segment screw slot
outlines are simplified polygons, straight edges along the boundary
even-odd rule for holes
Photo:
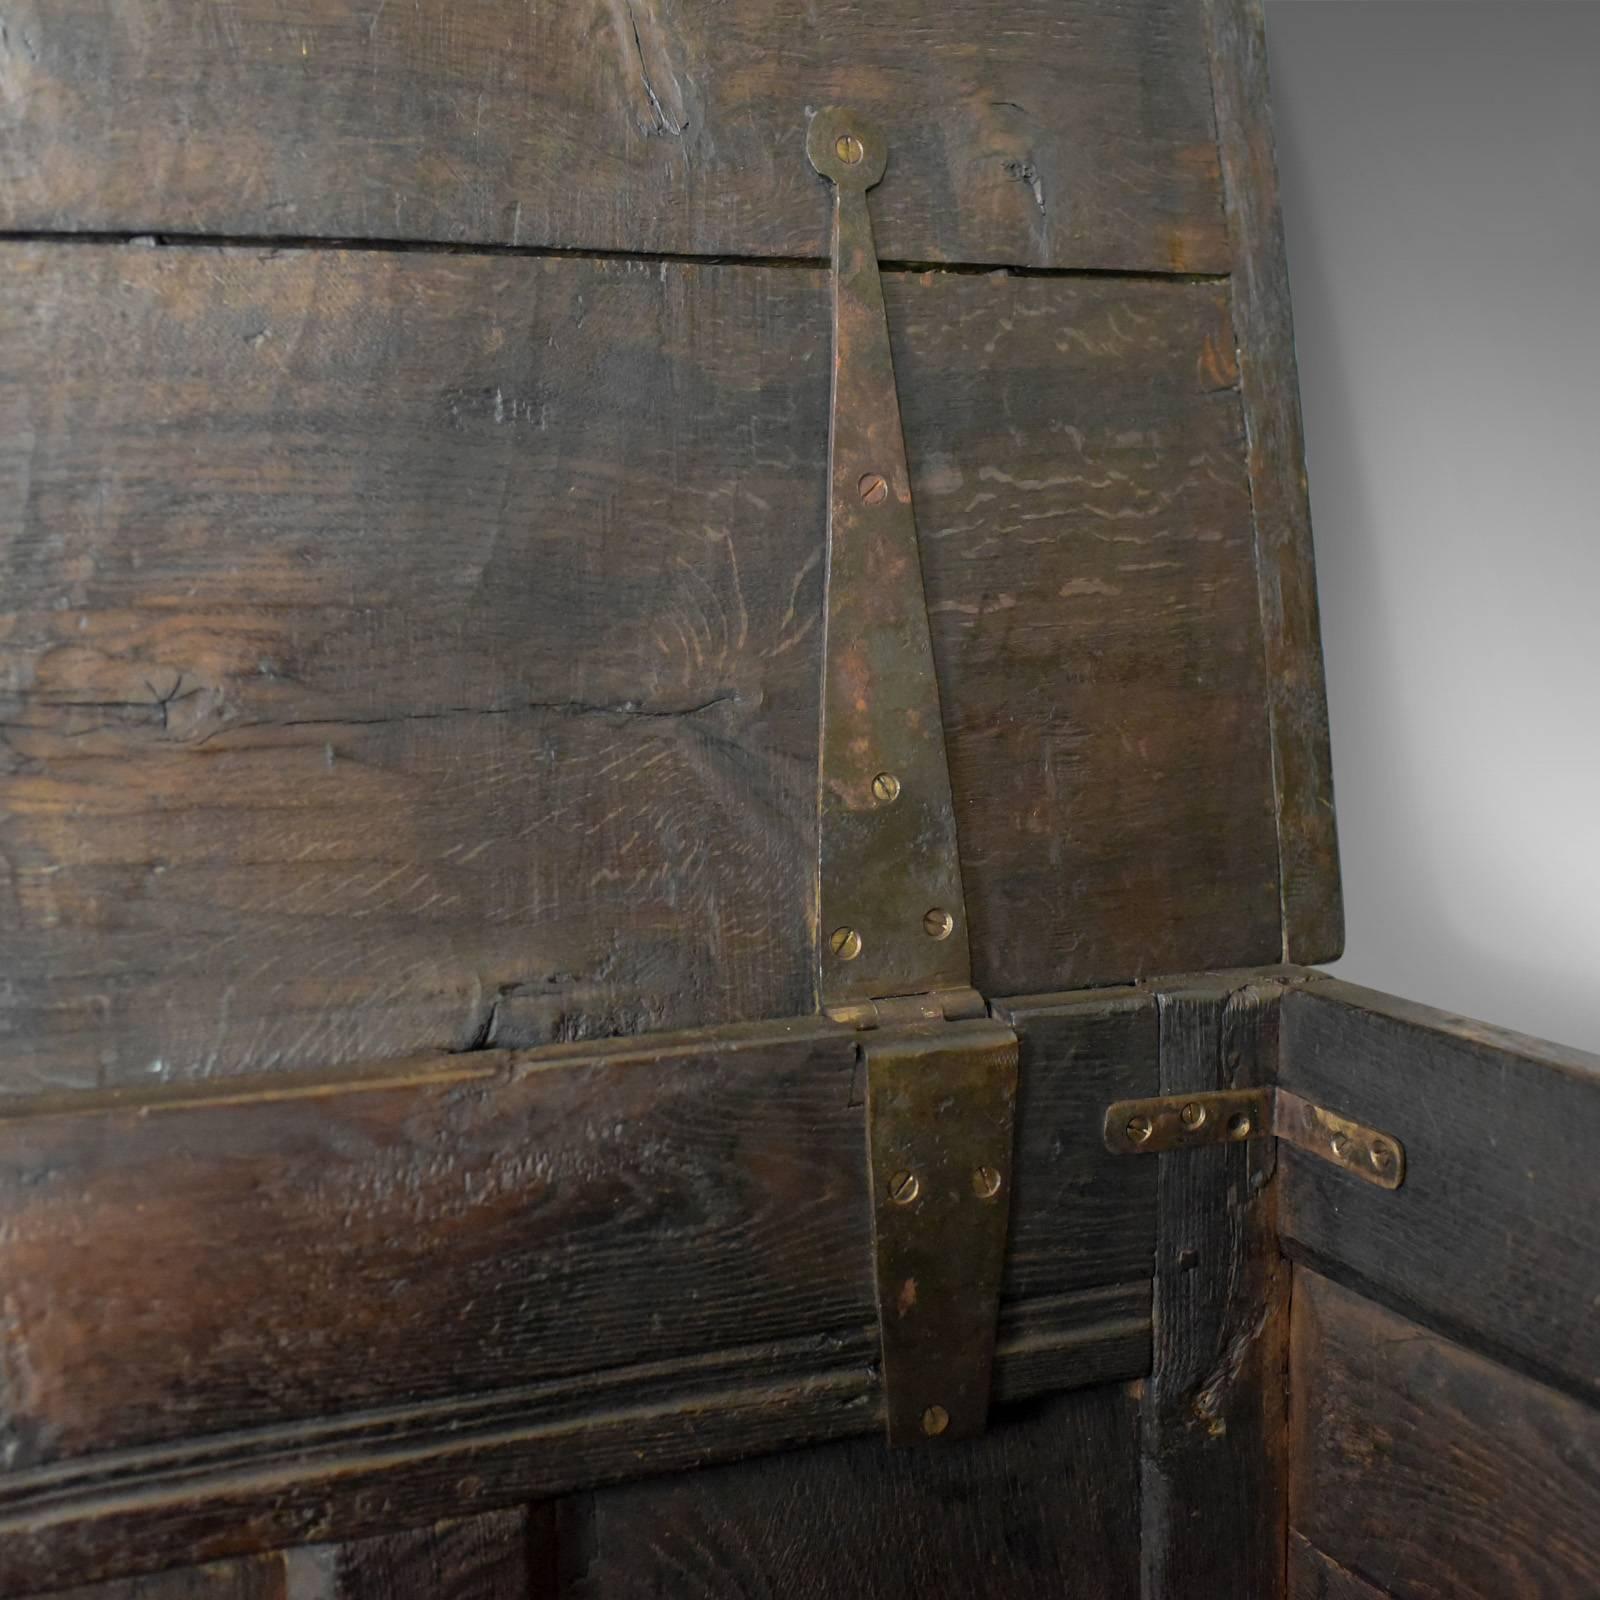
[[[844,961],[850,961],[856,959],[862,951],[862,941],[858,931],[849,927],[841,927],[835,929],[830,937],[830,946],[834,954]]]
[[[1148,1141],[1153,1132],[1153,1122],[1145,1115],[1135,1115],[1129,1119],[1125,1127],[1126,1136],[1133,1144],[1142,1144]]]
[[[941,940],[948,938],[954,929],[954,918],[950,913],[942,908],[936,907],[928,910],[923,919],[924,932],[932,939]]]
[[[1393,1152],[1385,1145],[1378,1144],[1372,1147],[1369,1152],[1369,1161],[1373,1169],[1381,1174],[1393,1168]]]
[[[868,473],[861,477],[858,484],[859,497],[867,504],[872,505],[880,504],[887,498],[888,486],[886,479],[879,473]]]
[[[864,147],[859,138],[852,134],[847,133],[839,136],[836,142],[835,149],[839,159],[847,165],[855,165],[860,163],[864,155]]]
[[[1341,1132],[1336,1132],[1331,1136],[1330,1143],[1331,1152],[1336,1158],[1343,1159],[1349,1151],[1350,1143],[1348,1136]]]
[[[1237,1139],[1247,1138],[1252,1128],[1252,1121],[1249,1115],[1245,1113],[1236,1113],[1229,1120],[1227,1126],[1230,1137]]]
[[[1189,1102],[1184,1105],[1180,1112],[1180,1119],[1184,1127],[1191,1131],[1199,1130],[1207,1120],[1208,1114],[1206,1108],[1198,1102]]]
[[[889,1198],[895,1203],[901,1205],[908,1205],[914,1202],[920,1193],[920,1182],[915,1173],[908,1171],[896,1172],[891,1178],[888,1187]]]
[[[879,803],[888,804],[897,799],[901,791],[900,781],[893,773],[881,772],[872,779],[872,792]]]
[[[987,1166],[980,1166],[972,1173],[972,1185],[974,1193],[981,1199],[988,1200],[997,1197],[1002,1185],[1002,1175],[997,1169]]]
[[[949,1425],[949,1414],[942,1406],[935,1404],[927,1408],[923,1413],[922,1424],[924,1433],[931,1437],[935,1437],[943,1433]]]

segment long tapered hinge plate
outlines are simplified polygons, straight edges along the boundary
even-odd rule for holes
[[[888,1435],[891,1444],[967,1438],[982,1432],[986,1423],[1013,1174],[1013,1128],[1018,1077],[1018,1039],[1008,1026],[986,1019],[864,1033],[875,1265]]]
[[[818,987],[824,1009],[971,986],[970,957],[953,804],[902,426],[867,195],[885,173],[889,151],[883,133],[853,112],[827,107],[812,117],[806,146],[811,163],[834,186],[832,395],[819,800]]]
[[[1104,1113],[1103,1136],[1107,1149],[1120,1154],[1147,1154],[1276,1137],[1374,1186],[1394,1191],[1405,1181],[1406,1157],[1402,1142],[1392,1135],[1327,1110],[1284,1088],[1257,1087],[1220,1091],[1184,1093],[1114,1102]]]

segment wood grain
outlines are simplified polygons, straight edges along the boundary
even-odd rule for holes
[[[550,7],[486,0],[465,8],[445,0],[304,0],[290,9],[269,0],[16,0],[0,53],[0,223],[5,229],[423,240],[655,253],[826,256],[828,197],[803,155],[810,110],[844,102],[886,127],[893,166],[876,202],[880,249],[887,258],[1206,273],[1228,270],[1202,18],[1186,0],[961,0],[933,9],[905,0],[825,0],[801,10],[768,0],[731,7],[702,0],[574,0]]]
[[[1595,1262],[1600,1259],[1600,1058],[1474,1023],[1325,978],[1289,992],[1284,1001],[1282,1083],[1328,1108],[1396,1135],[1407,1149],[1406,1183],[1394,1194],[1351,1181],[1326,1162],[1287,1150],[1280,1225],[1290,1249],[1410,1316],[1593,1402],[1600,1401],[1600,1320],[1594,1315]]]
[[[1287,261],[1279,205],[1261,0],[1207,0],[1206,9],[1225,200],[1234,260],[1230,286],[1246,426],[1266,669],[1266,709],[1271,725],[1280,861],[1283,962],[1334,961],[1343,950],[1344,932],[1327,708]]]
[[[1290,1530],[1288,1549],[1287,1600],[1393,1600],[1381,1591],[1325,1555],[1296,1531]]]
[[[1134,1600],[1138,1595],[1137,1418],[1126,1389],[1100,1388],[1056,1399],[1012,1417],[997,1416],[988,1435],[965,1444],[893,1451],[866,1441],[628,1487],[595,1496],[582,1537],[581,1568],[561,1590],[563,1600],[637,1600],[668,1595],[736,1597],[825,1596],[832,1600],[906,1600],[956,1594],[1002,1600],[1057,1596],[1064,1600]]]
[[[548,1600],[555,1598],[534,1569],[529,1510],[521,1508],[455,1520],[375,1538],[284,1552],[287,1600]]]
[[[881,1428],[864,1116],[854,1034],[823,1022],[794,1022],[659,1039],[433,1058],[339,1084],[286,1078],[115,1093],[96,1111],[80,1093],[0,1124],[0,1379],[5,1399],[0,1480],[0,1565],[40,1587],[89,1574],[113,1575],[177,1547],[208,1558],[369,1532],[605,1481]],[[1003,1400],[1140,1374],[1149,1364],[1150,1175],[1100,1149],[1098,1108],[1149,1083],[1148,1010],[1115,1003],[1056,1018],[1028,1043],[995,1389]]]
[[[1268,1596],[1280,1591],[1286,1532],[1283,1445],[1288,1282],[1273,1237],[1272,1140],[1190,1150],[1134,1161],[1158,1167],[1152,1373],[1143,1391],[1141,1422],[1142,1566],[1144,1600],[1183,1600],[1202,1595]],[[1268,983],[1227,986],[1199,981],[1158,991],[1160,1094],[1242,1087],[1269,1082],[1276,1056],[1278,986]]]
[[[1293,1523],[1308,1540],[1356,1575],[1400,1600],[1566,1600],[1600,1591],[1600,1416],[1594,1408],[1514,1373],[1308,1271],[1296,1271],[1293,1301]]]
[[[8,583],[0,664],[5,1090],[203,1077],[666,1029],[811,1010],[828,290],[819,271],[401,253],[78,247],[6,246],[0,557]],[[978,984],[987,993],[1024,993],[1277,954],[1276,843],[1248,496],[1226,297],[1218,284],[937,274],[891,276],[888,292],[952,768]]]

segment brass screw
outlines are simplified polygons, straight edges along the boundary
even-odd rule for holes
[[[974,1193],[982,1200],[992,1199],[999,1193],[1003,1178],[998,1170],[989,1166],[980,1166],[972,1173],[972,1185]]]
[[[920,1182],[915,1173],[908,1171],[896,1172],[891,1178],[888,1187],[889,1198],[895,1203],[901,1205],[909,1205],[915,1201],[920,1191]]]
[[[857,164],[863,159],[864,149],[861,141],[855,135],[847,133],[840,135],[836,142],[836,152],[840,160],[849,166]]]
[[[1182,1107],[1180,1113],[1180,1119],[1185,1128],[1191,1131],[1197,1130],[1203,1126],[1207,1119],[1207,1112],[1205,1107],[1197,1102],[1189,1102]]]
[[[1128,1138],[1133,1144],[1144,1144],[1153,1134],[1153,1125],[1151,1119],[1143,1115],[1134,1115],[1126,1124],[1125,1131]]]
[[[861,499],[870,506],[882,503],[887,497],[888,487],[886,479],[879,473],[868,473],[859,480],[858,487]]]
[[[1369,1160],[1372,1167],[1376,1172],[1383,1173],[1387,1172],[1393,1166],[1393,1154],[1386,1145],[1376,1144],[1369,1150]]]
[[[892,803],[901,793],[901,783],[893,773],[881,772],[872,779],[872,792],[878,801],[885,804]]]
[[[1231,1137],[1241,1139],[1248,1137],[1252,1127],[1252,1121],[1249,1115],[1245,1113],[1237,1113],[1229,1119],[1228,1130]]]
[[[1331,1136],[1330,1147],[1332,1154],[1337,1158],[1343,1159],[1347,1154],[1349,1147],[1349,1139],[1345,1134],[1336,1132]]]
[[[924,932],[932,939],[941,940],[948,938],[954,929],[954,918],[950,913],[942,908],[935,907],[927,911],[923,919]]]
[[[862,941],[858,931],[849,927],[841,927],[835,929],[830,937],[830,945],[834,954],[844,961],[851,961],[858,957],[862,949]]]
[[[944,1433],[949,1424],[949,1413],[941,1406],[936,1404],[928,1407],[923,1413],[922,1424],[924,1433],[932,1438]]]

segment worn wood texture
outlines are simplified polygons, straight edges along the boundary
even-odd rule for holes
[[[817,270],[407,254],[151,249],[7,246],[0,298],[4,572],[0,925],[5,1090],[188,1078],[715,1023],[811,1010],[821,552],[826,478],[828,288]],[[888,293],[955,791],[978,986],[1016,994],[1276,956],[1279,890],[1249,507],[1227,304],[1218,284],[937,274],[890,277]]]
[[[40,1600],[312,1600],[289,1592],[282,1555],[272,1554],[195,1566],[181,1566],[143,1576],[80,1586],[67,1590],[53,1590]]]
[[[1351,1572],[1311,1544],[1297,1531],[1291,1530],[1288,1544],[1287,1600],[1393,1600],[1387,1594]]]
[[[826,0],[799,10],[766,0],[731,7],[702,0],[579,0],[532,8],[520,1],[307,0],[288,11],[273,0],[20,0],[8,6],[0,57],[0,225],[8,229],[428,240],[637,252],[795,256],[827,254],[827,200],[803,153],[810,110],[842,102],[877,121],[891,137],[892,167],[877,202],[879,248],[888,258],[1191,272],[1228,270],[1202,17],[1188,0],[962,0],[932,8],[907,0]]]
[[[1600,1401],[1600,1319],[1595,1316],[1593,1264],[1600,1256],[1600,1059],[1323,978],[1291,991],[1283,1001],[1281,1082],[1329,1109],[1394,1134],[1407,1149],[1406,1183],[1394,1194],[1352,1181],[1329,1164],[1287,1149],[1280,1224],[1289,1249],[1420,1321],[1592,1401]]]
[[[1308,1540],[1354,1574],[1401,1600],[1569,1600],[1600,1592],[1600,1415],[1593,1407],[1495,1364],[1309,1271],[1294,1274],[1292,1522]]]
[[[1144,1600],[1183,1600],[1202,1595],[1272,1596],[1281,1592],[1286,1529],[1283,1439],[1287,1328],[1287,1270],[1276,1252],[1270,1188],[1274,1142],[1267,1140],[1125,1159],[1158,1167],[1152,1372],[1144,1388],[1142,1411],[1142,1567]],[[1231,987],[1203,981],[1158,992],[1160,1094],[1250,1086],[1270,1081],[1276,1054],[1278,985],[1269,982]]]
[[[207,1559],[277,1544],[339,1538],[624,1477],[882,1428],[862,1091],[854,1034],[823,1022],[793,1022],[666,1039],[439,1058],[333,1084],[282,1078],[116,1094],[97,1112],[80,1095],[0,1124],[1,1383],[0,1566],[23,1588],[127,1570],[177,1547]],[[1151,1005],[1112,1001],[1024,1033],[1026,1090],[1019,1104],[1011,1241],[995,1379],[1001,1400],[1138,1375],[1148,1367],[1154,1173],[1102,1150],[1098,1114],[1106,1100],[1148,1091],[1153,1077]]]
[[[964,1444],[892,1451],[865,1441],[611,1490],[593,1497],[574,1536],[580,1552],[559,1592],[565,1600],[640,1600],[664,1596],[814,1596],[834,1600],[907,1600],[955,1594],[993,1600],[1138,1600],[1137,1408],[1123,1387],[1079,1391],[1013,1415],[997,1414],[987,1435]]]
[[[1310,963],[1335,960],[1343,950],[1344,933],[1327,709],[1287,262],[1279,206],[1261,0],[1206,0],[1220,154],[1234,263],[1230,287],[1246,424],[1267,674],[1265,707],[1271,724],[1280,858],[1283,961]]]

